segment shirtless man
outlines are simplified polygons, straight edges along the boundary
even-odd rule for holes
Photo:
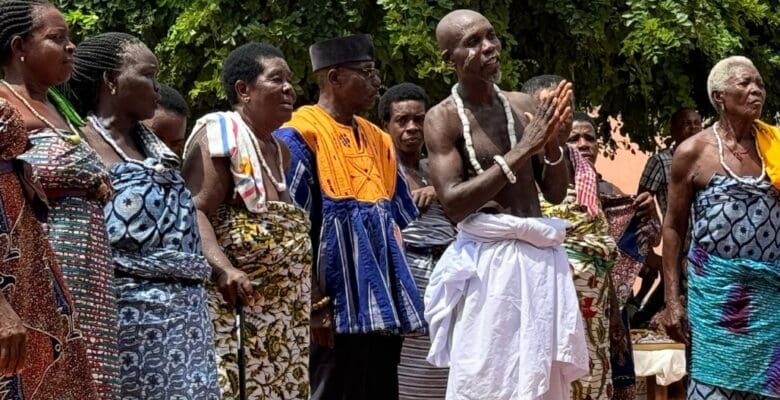
[[[430,175],[440,201],[451,219],[460,221],[458,239],[444,254],[434,270],[425,296],[426,318],[430,324],[432,347],[427,359],[435,365],[451,367],[446,398],[537,399],[561,399],[569,397],[570,383],[587,372],[588,357],[578,304],[565,251],[561,247],[567,222],[555,219],[543,219],[538,198],[537,185],[547,201],[558,203],[565,198],[568,172],[557,136],[558,128],[571,114],[572,85],[564,81],[556,88],[554,94],[537,108],[533,98],[525,94],[498,90],[500,43],[490,22],[480,14],[469,10],[456,10],[444,17],[437,27],[436,34],[443,58],[454,66],[458,79],[452,95],[431,109],[426,116],[425,139],[429,154]]]
[[[456,10],[444,17],[437,27],[436,34],[443,58],[455,67],[458,78],[458,93],[464,104],[471,128],[471,135],[477,158],[484,169],[484,174],[477,174],[470,162],[468,152],[464,147],[463,124],[455,101],[451,95],[430,110],[425,120],[426,144],[431,154],[430,165],[434,184],[450,217],[459,221],[481,208],[486,208],[520,217],[541,217],[541,213],[536,190],[530,190],[536,182],[547,200],[557,204],[565,197],[569,173],[564,162],[549,165],[561,159],[560,144],[556,136],[557,126],[570,115],[571,84],[564,81],[556,89],[556,94],[536,110],[534,98],[519,92],[502,92],[512,108],[517,145],[510,148],[510,140],[507,134],[507,120],[503,102],[498,97],[494,87],[501,74],[499,60],[501,45],[490,22],[478,13],[468,10]],[[500,165],[494,161],[494,155],[502,155],[516,177],[516,184],[510,184]],[[548,163],[534,156],[542,150]],[[533,119],[528,127],[525,123],[527,118]]]

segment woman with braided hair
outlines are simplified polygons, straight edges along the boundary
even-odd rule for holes
[[[99,353],[116,359],[114,317],[107,319],[108,341],[94,340],[99,332],[90,312],[107,301],[110,313],[115,312],[108,285],[98,286],[101,278],[111,279],[105,226],[100,219],[90,225],[89,212],[99,213],[101,205],[87,200],[86,183],[102,183],[96,155],[80,141],[76,131],[61,114],[50,97],[49,88],[67,80],[71,73],[74,47],[68,37],[68,27],[62,14],[46,1],[0,0],[0,61],[5,79],[0,81],[0,109],[4,110],[0,126],[0,281],[0,399],[114,399],[116,393],[111,368],[100,369]],[[41,207],[44,197],[49,197],[48,233],[54,253],[32,211]],[[95,308],[83,308],[84,293],[73,289],[80,273],[91,276],[90,298]],[[42,187],[32,180],[29,163],[33,164]]]
[[[115,269],[115,289],[119,312],[119,347],[121,367],[120,382],[122,399],[219,399],[213,343],[213,330],[207,309],[206,284],[212,270],[203,255],[194,203],[178,170],[179,160],[141,121],[152,117],[160,98],[157,79],[158,61],[146,45],[130,34],[111,32],[88,38],[77,47],[74,54],[74,72],[69,84],[74,103],[89,120],[83,134],[109,170],[115,193],[104,209]]]

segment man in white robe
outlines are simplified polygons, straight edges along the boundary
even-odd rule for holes
[[[481,14],[468,10],[457,10],[444,17],[437,27],[437,39],[445,60],[454,66],[459,79],[451,95],[428,112],[425,123],[425,138],[429,156],[429,171],[439,199],[451,220],[460,221],[458,238],[437,264],[426,292],[426,318],[430,325],[432,345],[428,360],[439,367],[450,366],[447,399],[534,400],[538,399],[563,400],[569,397],[570,383],[588,372],[588,359],[582,321],[565,251],[560,246],[565,235],[566,221],[541,218],[537,186],[547,201],[558,204],[565,197],[569,174],[557,138],[558,127],[570,116],[571,85],[564,81],[557,87],[553,96],[538,106],[531,97],[521,93],[501,91],[496,85],[500,75],[499,57],[501,45],[491,24]]]
[[[430,325],[432,345],[428,361],[437,366],[449,366],[448,398],[487,399],[568,399],[570,383],[587,371],[588,355],[586,349],[583,324],[578,312],[578,301],[575,294],[566,253],[562,246],[567,222],[559,219],[521,218],[508,215],[494,215],[477,213],[460,222],[457,241],[444,253],[431,278],[425,297],[426,317]]]

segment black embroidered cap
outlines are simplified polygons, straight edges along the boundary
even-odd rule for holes
[[[313,70],[317,71],[324,68],[342,64],[357,62],[373,61],[373,49],[372,36],[368,34],[359,34],[355,35],[325,40],[316,43],[309,47],[309,52]]]

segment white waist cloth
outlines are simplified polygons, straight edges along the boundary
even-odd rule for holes
[[[509,215],[475,214],[459,223],[457,240],[447,249],[434,269],[425,294],[425,316],[430,326],[431,348],[427,361],[439,367],[450,367],[446,399],[479,399],[504,400],[568,399],[570,383],[588,373],[588,357],[583,324],[566,252],[561,246],[568,222],[558,219],[521,218]]]

